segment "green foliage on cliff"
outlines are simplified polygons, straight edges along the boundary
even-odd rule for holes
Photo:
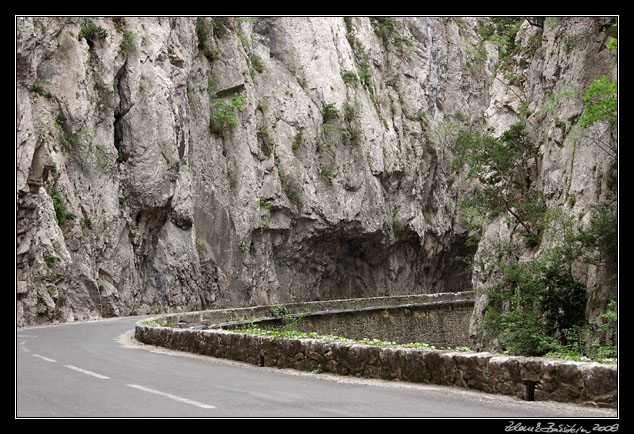
[[[371,24],[377,36],[382,40],[383,44],[387,46],[391,43],[397,47],[412,46],[412,42],[400,36],[397,31],[395,17],[382,17],[378,16],[369,18]]]
[[[569,344],[565,331],[583,326],[586,300],[586,287],[573,277],[569,265],[557,251],[552,251],[526,263],[515,261],[506,261],[496,264],[503,275],[500,282],[486,291],[489,296],[490,305],[484,317],[484,327],[500,340],[503,347],[514,354],[533,356],[539,356],[547,353],[558,346]]]
[[[95,24],[92,20],[88,19],[85,26],[81,30],[78,35],[78,39],[86,39],[86,40],[91,48],[95,41],[99,39],[105,39],[108,34],[106,30],[102,27]]]
[[[454,159],[452,163],[452,170],[466,173],[466,179],[479,181],[478,188],[472,196],[463,200],[463,207],[471,208],[478,214],[490,219],[507,212],[522,229],[527,245],[534,248],[539,242],[543,226],[543,218],[547,208],[534,184],[539,156],[538,147],[530,140],[523,124],[514,124],[499,139],[486,135],[463,132],[457,138],[453,146]]]
[[[614,214],[601,205],[593,209],[590,223],[586,226],[580,225],[560,210],[548,211],[549,227],[546,233],[549,240],[554,241],[553,247],[544,249],[529,261],[519,261],[514,258],[499,260],[490,265],[490,269],[498,273],[500,277],[494,284],[482,290],[489,296],[489,306],[483,318],[483,325],[480,331],[481,337],[490,342],[497,340],[499,346],[513,355],[543,356],[547,355],[584,360],[600,360],[616,357],[616,304],[611,304],[605,312],[604,326],[600,327],[587,323],[585,315],[590,290],[576,274],[574,264],[587,263],[603,266],[616,259],[617,236]]]
[[[330,103],[328,104],[323,104],[321,112],[322,112],[323,119],[323,123],[326,124],[339,118],[339,111],[335,108],[334,103]]]
[[[534,249],[540,247],[542,238],[550,240],[548,246],[539,249],[532,259],[525,261],[518,260],[525,252],[509,244],[492,245],[492,258],[502,258],[488,262],[486,269],[494,277],[490,286],[480,289],[488,296],[489,304],[478,336],[487,344],[492,344],[514,355],[543,356],[548,354],[583,360],[603,360],[616,357],[614,309],[606,310],[605,315],[612,322],[609,328],[600,328],[587,322],[585,316],[590,289],[573,271],[578,264],[591,264],[615,269],[618,253],[618,224],[617,203],[608,192],[605,200],[591,207],[592,213],[588,224],[583,225],[575,218],[566,214],[563,208],[548,208],[536,186],[540,156],[537,148],[530,140],[523,124],[515,124],[499,138],[464,132],[459,135],[452,149],[454,153],[453,170],[464,173],[467,180],[477,181],[476,192],[462,201],[463,210],[472,218],[476,216],[486,222],[502,216],[508,217],[512,227],[520,228],[527,247]],[[606,122],[612,126],[616,121],[615,84],[604,78],[594,82],[587,91],[585,115],[589,125],[595,122]]]
[[[514,54],[518,47],[515,41],[516,35],[525,17],[509,16],[511,17],[491,17],[486,19],[484,23],[476,27],[476,31],[483,40],[492,42],[498,47],[498,51],[500,63],[502,63]]]
[[[201,50],[203,54],[210,62],[218,59],[223,54],[222,51],[216,49],[212,49],[210,45],[210,38],[212,34],[214,24],[213,19],[210,23],[205,17],[198,17],[196,20],[195,29],[197,40],[197,47]]]
[[[509,16],[487,17],[476,27],[476,31],[483,41],[488,41],[494,43],[498,48],[498,62],[497,67],[503,69],[510,59],[522,49],[522,46],[516,41],[516,37],[521,25],[526,22],[532,26],[539,28],[529,42],[528,46],[523,48],[530,53],[535,51],[540,46],[543,32],[545,17]]]
[[[612,126],[616,125],[618,118],[618,91],[617,80],[611,80],[607,77],[603,76],[591,84],[584,97],[586,104],[584,112],[578,123],[583,127],[587,127],[596,122],[603,121],[607,122]]]
[[[29,90],[38,94],[45,97],[45,98],[50,99],[52,98],[52,94],[48,91],[45,91],[40,85],[32,84]]]
[[[121,52],[125,54],[129,54],[135,50],[135,43],[137,35],[134,31],[125,29],[127,30],[123,30],[122,39],[120,45]]]
[[[63,198],[60,192],[54,187],[52,190],[52,199],[57,221],[60,225],[69,220],[73,220],[77,217],[69,211]]]
[[[212,133],[219,135],[232,126],[237,126],[237,121],[235,118],[235,111],[243,112],[246,104],[246,99],[243,94],[232,96],[232,103],[225,103],[222,99],[218,98],[214,101],[214,110],[210,116],[210,129]]]

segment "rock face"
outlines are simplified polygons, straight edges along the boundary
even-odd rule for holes
[[[44,18],[17,18],[16,55],[16,254],[16,301],[18,325],[151,313],[355,297],[471,290],[474,284],[462,258],[471,258],[477,251],[464,243],[470,233],[459,210],[458,198],[469,191],[450,169],[452,144],[459,126],[484,127],[499,131],[519,117],[517,89],[493,79],[494,47],[479,43],[473,18],[411,17],[394,19],[322,17],[239,18],[227,17]],[[563,19],[545,24],[540,48],[531,56],[514,59],[524,74],[521,89],[537,107],[545,102],[561,81],[584,87],[601,75],[616,75],[615,53],[604,49],[606,38],[601,19]],[[532,119],[536,137],[546,135],[540,182],[552,203],[563,200],[563,191],[576,193],[576,207],[580,210],[597,200],[607,159],[582,146],[573,151],[557,132],[552,114]],[[563,49],[566,39],[580,34],[572,53]],[[579,115],[579,105],[565,110],[567,120]],[[528,45],[535,30],[528,26],[522,31]],[[487,234],[501,230],[502,223],[488,227]]]

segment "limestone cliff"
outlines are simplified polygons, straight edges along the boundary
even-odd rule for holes
[[[569,147],[552,113],[537,114],[561,83],[585,87],[602,75],[616,76],[616,53],[605,50],[607,18],[561,18],[544,22],[543,33],[527,24],[518,37],[538,47],[512,58],[521,80],[511,83],[495,69],[497,49],[481,41],[475,30],[480,18],[261,17],[112,17],[18,17],[16,24],[16,305],[18,325],[151,313],[366,296],[470,290],[485,278],[476,272],[473,279],[464,260],[477,252],[464,241],[471,235],[458,203],[471,188],[450,170],[452,143],[461,127],[500,132],[524,115],[519,106],[529,100],[534,114],[526,120],[544,150],[539,183],[552,205],[576,196],[575,210],[587,209],[600,196],[609,159],[587,146]],[[570,102],[556,115],[570,123],[583,107]],[[483,241],[506,226],[501,222],[487,226]],[[565,42],[576,36],[572,52]]]

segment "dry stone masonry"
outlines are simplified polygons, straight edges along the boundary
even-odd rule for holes
[[[213,320],[222,321],[228,317],[249,317],[266,314],[270,307],[260,307],[256,309],[237,309],[166,315],[160,318],[166,323],[175,325],[166,327],[151,324],[151,320],[138,321],[135,328],[135,338],[142,343],[263,366],[419,383],[427,383],[467,388],[489,393],[509,395],[528,400],[548,400],[577,403],[603,407],[617,407],[617,365],[540,358],[514,357],[485,353],[434,350],[362,344],[323,339],[276,337],[232,331],[223,328],[241,323],[244,328],[253,324],[253,319],[215,325]],[[340,319],[328,321],[335,330],[345,324],[363,323],[371,308],[333,310],[312,315],[318,318],[326,314]],[[419,314],[434,313],[441,304],[445,310],[451,306],[459,308],[473,293],[450,295],[446,301],[408,305],[411,310]],[[397,341],[409,341],[399,326],[390,328],[391,335],[380,336]],[[453,333],[449,339],[455,339],[457,335],[468,336],[468,311],[461,330],[452,324]],[[378,306],[377,299],[361,299],[376,306],[374,310],[403,310],[403,305],[395,307]],[[356,338],[376,338],[375,329],[365,329]],[[402,315],[413,328],[421,320],[412,314]],[[309,319],[308,324],[304,324],[305,330],[319,331],[320,324]],[[350,338],[360,331],[354,326],[346,336]],[[269,318],[256,323],[280,321]],[[301,319],[310,318],[312,314],[308,313]]]

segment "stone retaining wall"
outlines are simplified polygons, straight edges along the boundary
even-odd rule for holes
[[[278,338],[236,332],[219,328],[176,328],[151,326],[138,321],[135,328],[135,338],[143,343],[264,366],[323,372],[372,378],[462,387],[489,393],[498,393],[530,400],[548,400],[587,404],[605,407],[617,407],[617,365],[589,362],[577,362],[554,359],[503,356],[486,353],[475,353],[378,346],[315,339]],[[197,315],[202,319],[203,313],[165,315],[170,321],[185,323],[184,318],[191,320]],[[222,312],[218,311],[210,316],[223,317]]]
[[[228,329],[237,328],[244,328],[249,325],[255,325],[263,329],[279,328],[290,323],[292,329],[302,332],[312,332],[323,335],[342,336],[353,340],[372,339],[403,344],[408,343],[421,342],[436,347],[460,347],[469,345],[468,327],[474,304],[473,300],[451,300],[427,303],[414,303],[403,305],[346,309],[290,315],[284,318],[263,318],[247,321],[241,321],[217,324],[211,327]]]
[[[387,308],[402,305],[411,305],[427,303],[435,303],[458,300],[473,300],[475,295],[473,291],[404,295],[318,301],[283,304],[289,314],[300,314],[326,311],[330,312],[348,310],[360,310],[366,308]],[[192,312],[175,313],[169,315],[178,327],[203,326],[211,327],[220,323],[265,317],[272,306],[252,306],[254,307],[230,308]]]

